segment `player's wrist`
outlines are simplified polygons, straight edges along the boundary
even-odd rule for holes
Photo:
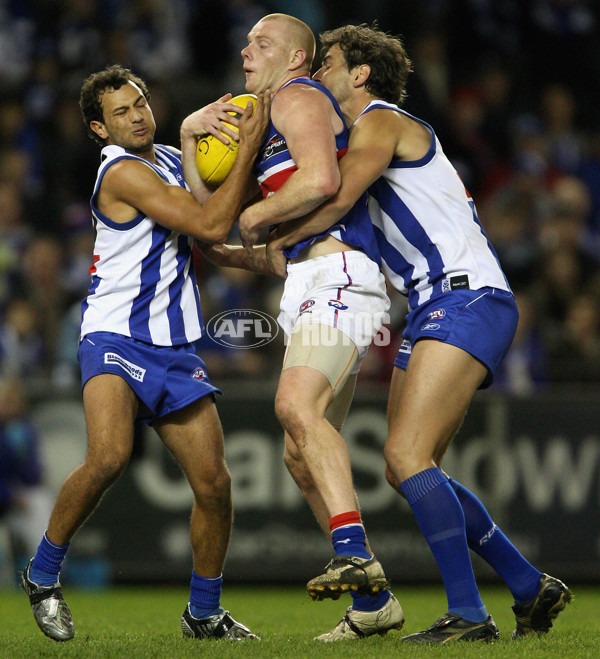
[[[180,140],[182,145],[186,142],[195,144],[197,141],[197,136],[192,133],[191,130],[181,128],[180,133]]]

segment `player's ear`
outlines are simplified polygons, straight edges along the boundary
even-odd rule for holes
[[[362,64],[355,67],[354,72],[353,83],[354,87],[364,86],[370,76],[371,70],[370,66],[367,64]]]
[[[306,60],[306,51],[302,49],[298,48],[292,54],[290,62],[290,70],[296,70],[304,64]]]
[[[90,129],[99,136],[102,140],[106,140],[108,138],[108,134],[106,130],[105,125],[101,122],[94,120],[90,122]]]

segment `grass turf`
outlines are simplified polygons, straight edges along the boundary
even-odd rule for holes
[[[178,622],[189,595],[185,587],[122,587],[94,592],[66,587],[65,596],[73,614],[77,636],[69,643],[57,643],[45,637],[37,628],[24,593],[16,589],[0,591],[0,658],[62,657],[85,658],[177,658],[205,656],[218,657],[425,657],[526,657],[530,659],[541,657],[600,657],[600,625],[597,608],[600,603],[600,587],[573,586],[574,600],[559,617],[549,634],[512,641],[511,636],[514,625],[510,592],[499,586],[481,587],[482,597],[502,633],[500,640],[492,644],[466,643],[429,647],[400,644],[400,636],[424,629],[445,611],[445,597],[441,586],[396,586],[393,591],[403,606],[406,622],[403,630],[354,642],[323,644],[312,640],[315,636],[334,627],[350,603],[348,596],[338,601],[313,602],[301,587],[266,586],[260,587],[233,586],[226,583],[221,604],[236,618],[262,637],[260,642],[199,641],[182,637]]]

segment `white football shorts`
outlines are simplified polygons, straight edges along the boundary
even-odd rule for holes
[[[278,320],[288,340],[299,323],[315,323],[339,329],[358,352],[358,359],[352,370],[352,374],[358,373],[361,361],[367,353],[369,346],[384,323],[389,322],[390,301],[387,295],[385,279],[377,264],[362,251],[351,250],[320,256],[297,264],[287,264],[288,275],[285,283]],[[327,342],[330,332],[310,332],[303,335],[314,337],[313,340]]]

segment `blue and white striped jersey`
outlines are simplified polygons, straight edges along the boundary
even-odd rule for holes
[[[194,273],[192,252],[193,240],[158,224],[141,212],[129,222],[119,223],[101,213],[96,206],[96,197],[105,174],[109,167],[123,159],[136,159],[150,167],[170,185],[186,186],[183,178],[180,155],[168,147],[155,145],[158,166],[113,144],[102,149],[102,160],[90,202],[96,233],[93,262],[90,272],[92,279],[87,298],[82,302],[81,338],[92,332],[103,331],[116,333],[159,346],[181,345],[197,340],[202,334],[202,321],[199,296]]]
[[[486,286],[508,291],[510,287],[479,220],[473,200],[444,152],[432,128],[425,122],[410,115],[395,105],[379,100],[370,102],[359,116],[375,109],[385,109],[399,112],[419,122],[431,132],[430,150],[421,159],[413,161],[392,160],[382,175],[368,190],[368,205],[381,255],[383,269],[392,284],[399,292],[408,297],[409,308],[413,309],[430,299],[450,290],[461,288],[478,289]]]

